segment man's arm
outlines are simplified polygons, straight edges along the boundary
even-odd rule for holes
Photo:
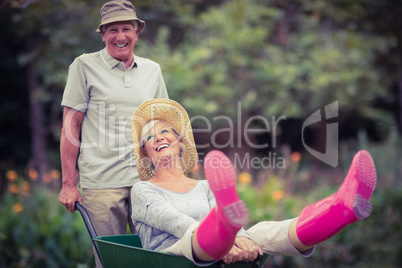
[[[76,174],[76,163],[79,152],[81,130],[84,113],[73,109],[69,107],[64,107],[63,114],[63,126],[61,136],[60,147],[62,174],[62,188],[59,197],[59,202],[65,206],[72,214],[75,210],[75,200],[83,204],[82,197],[77,187]]]

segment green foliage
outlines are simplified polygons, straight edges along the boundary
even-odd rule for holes
[[[24,9],[16,10],[12,10],[12,26],[16,31],[18,37],[26,40],[27,45],[25,50],[21,52],[18,58],[19,63],[24,66],[31,64],[35,64],[35,69],[38,75],[43,78],[42,93],[39,97],[44,101],[49,101],[53,96],[49,91],[53,86],[62,91],[65,85],[67,70],[74,58],[85,52],[92,52],[102,47],[99,34],[95,32],[97,25],[84,23],[86,21],[91,21],[95,22],[95,16],[99,16],[95,10],[84,1],[76,0],[67,2],[65,1],[36,1]],[[97,1],[100,7],[103,1]]]
[[[34,188],[30,195],[7,193],[1,198],[0,209],[0,252],[2,252],[0,259],[0,266],[5,267],[77,267],[79,263],[88,263],[92,253],[91,241],[83,223],[82,219],[78,213],[70,214],[66,210],[57,200],[57,193],[49,192],[46,188]]]
[[[261,221],[274,220],[282,220],[292,218],[296,216],[295,207],[296,200],[291,196],[284,192],[285,187],[282,180],[274,176],[268,178],[265,184],[261,188],[257,187],[241,185],[238,186],[238,191],[241,198],[246,203],[250,213],[250,220],[248,224],[249,227]]]
[[[168,52],[167,42],[170,32],[164,28],[160,31],[155,46],[141,51],[151,55],[161,63],[164,69],[164,75],[172,98],[181,101],[191,114],[211,116],[224,114],[232,117],[236,115],[236,102],[241,101],[246,114],[257,114],[265,116],[280,115],[303,117],[318,106],[337,100],[342,107],[353,106],[357,112],[371,117],[378,113],[370,104],[374,99],[385,95],[385,90],[389,84],[373,66],[378,55],[388,50],[393,43],[392,39],[356,31],[351,28],[339,26],[329,27],[314,13],[301,13],[293,20],[302,26],[298,28],[290,22],[283,10],[277,6],[255,1],[252,5],[245,1],[238,0],[226,2],[199,15],[198,22],[188,33],[187,41]],[[276,32],[282,24],[285,32],[281,35]]]

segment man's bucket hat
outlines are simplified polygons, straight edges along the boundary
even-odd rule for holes
[[[101,18],[101,22],[96,31],[96,32],[100,32],[101,26],[111,23],[121,21],[131,21],[133,20],[138,22],[138,26],[140,31],[144,30],[145,25],[145,21],[142,20],[137,17],[135,8],[131,2],[126,0],[115,0],[107,2],[103,5],[100,11]]]

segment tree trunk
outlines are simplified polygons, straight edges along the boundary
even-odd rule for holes
[[[398,76],[397,87],[397,122],[399,134],[402,134],[402,59],[398,64],[398,70],[397,78]]]
[[[47,133],[45,125],[44,104],[39,97],[41,88],[39,75],[36,71],[35,64],[34,66],[35,57],[34,56],[30,63],[28,63],[27,70],[29,93],[30,115],[31,142],[32,158],[34,166],[38,173],[39,180],[42,181],[43,177],[49,172],[49,166],[47,154],[47,143],[46,141]],[[35,53],[36,45],[37,41],[35,37],[30,37],[27,42],[28,46],[28,53]]]

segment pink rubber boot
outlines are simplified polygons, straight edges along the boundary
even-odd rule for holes
[[[239,199],[235,188],[236,180],[236,175],[233,167],[229,159],[221,151],[213,150],[206,156],[204,164],[204,172],[210,186],[216,198],[217,205],[200,224],[197,231],[197,240],[199,245],[203,251],[216,260],[220,260],[232,247],[237,233],[248,221],[248,211],[243,201]]]
[[[300,240],[304,245],[309,246],[317,244],[330,238],[336,234],[346,226],[359,220],[367,217],[371,214],[372,205],[369,201],[376,184],[376,169],[372,158],[367,151],[362,150],[355,155],[347,175],[337,192],[318,202],[304,208],[298,219],[296,227],[296,232]]]

